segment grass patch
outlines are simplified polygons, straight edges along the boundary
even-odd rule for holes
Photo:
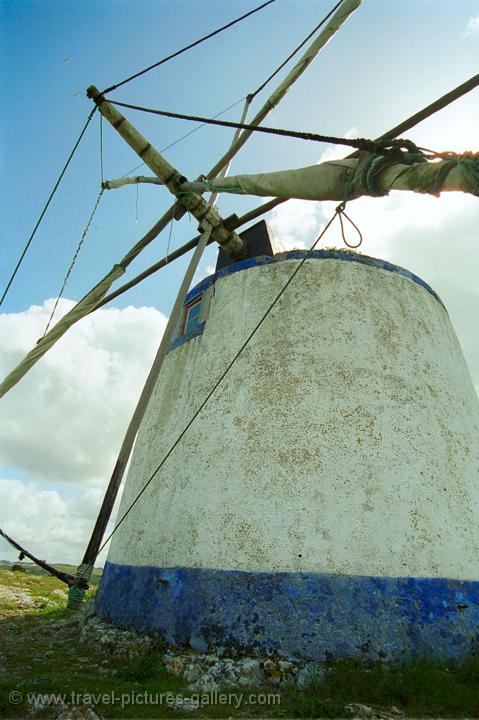
[[[0,572],[5,571],[10,571],[12,565],[20,566],[24,569],[26,574],[51,578],[52,576],[44,569],[31,562],[15,562],[0,560]],[[76,573],[78,567],[68,564],[56,563],[54,567],[59,570],[72,575]],[[94,568],[92,574],[91,581],[91,585],[98,586],[103,571],[102,568]],[[25,574],[18,571],[12,574]]]
[[[88,704],[88,694],[98,714],[106,718],[206,717],[314,717],[337,718],[350,716],[344,708],[350,703],[361,703],[387,713],[394,705],[409,717],[479,717],[479,660],[474,658],[462,665],[443,664],[425,661],[393,668],[379,663],[340,662],[329,664],[323,680],[304,692],[294,687],[249,689],[231,688],[238,698],[242,694],[241,705],[235,697],[227,704],[204,705],[194,712],[169,707],[165,698],[162,705],[148,702],[161,694],[191,696],[183,681],[166,673],[161,660],[164,650],[160,642],[144,655],[132,658],[117,656],[108,649],[79,643],[81,627],[76,613],[66,609],[65,586],[54,578],[0,570],[0,628],[1,644],[0,663],[4,670],[0,675],[0,717],[23,718],[29,715],[32,707],[27,693],[66,695],[69,702],[74,695],[81,695]],[[8,698],[12,690],[22,693],[22,702],[13,705]],[[51,708],[44,707],[34,717],[56,717]],[[280,693],[280,703],[270,698],[270,705],[257,701]],[[132,703],[131,697],[143,697],[147,702]],[[254,695],[255,703],[247,702],[250,695]]]

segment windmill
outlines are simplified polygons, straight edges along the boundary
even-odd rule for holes
[[[232,260],[184,298],[195,267],[189,270],[114,472],[107,497],[77,580],[85,579],[100,545],[108,515],[140,423],[141,427],[99,599],[99,613],[125,625],[160,631],[170,640],[202,649],[215,642],[261,647],[316,658],[359,654],[396,657],[430,645],[437,655],[448,655],[451,635],[460,637],[453,651],[458,655],[468,652],[477,615],[476,586],[472,574],[477,541],[464,545],[463,536],[475,525],[468,505],[478,461],[472,450],[479,412],[462,357],[440,299],[418,277],[387,263],[346,253],[275,253],[272,246],[260,255],[200,195],[250,182],[257,189],[258,178],[216,180],[232,153],[227,153],[204,180],[189,184],[135,129],[94,86],[88,92],[102,113],[178,199],[166,218],[187,208],[200,222],[201,237],[193,263],[212,237]],[[370,182],[409,177],[419,168],[401,162],[402,156],[377,165]],[[438,165],[442,183],[469,185],[475,166],[463,161],[463,167]],[[353,170],[369,157],[338,164],[337,201],[347,199]],[[359,2],[344,2],[324,32],[327,39]],[[83,306],[81,312],[97,307],[109,284],[122,273],[119,267]],[[438,487],[446,465],[453,499]],[[424,495],[432,492],[434,504],[424,512]],[[258,194],[281,196],[270,184]],[[343,358],[353,359],[358,371],[350,372]],[[439,345],[449,348],[444,357],[432,351]],[[415,425],[409,421],[411,403],[417,411]],[[439,406],[445,423],[433,425]],[[308,65],[304,59],[295,66],[296,75]],[[248,138],[243,134],[236,139],[236,148]],[[267,182],[284,181],[284,174]],[[73,582],[72,602],[78,599]],[[403,536],[401,548],[393,546]]]

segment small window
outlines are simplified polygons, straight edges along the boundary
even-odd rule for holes
[[[200,314],[201,308],[202,296],[199,296],[186,306],[185,311],[183,326],[182,330],[180,334],[183,335],[189,335],[197,328],[200,323]]]

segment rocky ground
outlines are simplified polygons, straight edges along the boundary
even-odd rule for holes
[[[55,579],[0,569],[0,717],[60,720],[93,720],[115,718],[209,717],[235,718],[306,717],[399,719],[403,717],[479,717],[479,663],[474,660],[462,667],[452,668],[424,663],[397,669],[358,663],[313,664],[286,657],[231,654],[222,646],[204,654],[189,648],[168,648],[158,637],[137,634],[101,621],[95,614],[92,600],[78,613],[66,610],[66,589]]]
[[[217,691],[224,688],[243,688],[296,686],[302,690],[321,683],[331,670],[315,663],[301,663],[297,660],[275,658],[268,656],[250,657],[236,653],[233,657],[224,647],[218,647],[214,653],[198,653],[189,649],[179,652],[172,649],[168,650],[161,657],[164,668],[168,674],[183,679],[189,692],[198,693]],[[84,614],[85,621],[81,631],[80,642],[103,649],[109,648],[110,652],[132,658],[149,652],[154,645],[154,638],[122,630],[100,620],[94,613],[94,606],[92,602]]]

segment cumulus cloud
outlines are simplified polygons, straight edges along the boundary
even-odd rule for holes
[[[467,24],[465,32],[465,36],[468,37],[475,36],[479,36],[479,14],[475,16],[471,16]]]
[[[95,486],[102,485],[109,476],[123,435],[165,327],[166,319],[158,310],[146,307],[128,309],[102,309],[84,319],[67,333],[2,401],[4,420],[0,428],[0,457],[3,465],[21,469],[30,481],[55,482]],[[0,370],[3,376],[11,370],[42,334],[53,303],[50,299],[41,306],[33,306],[24,312],[0,315]],[[59,312],[65,313],[72,305],[72,301],[62,300]]]
[[[268,222],[274,234],[278,239],[286,251],[295,248],[305,248],[311,245],[317,234],[318,229],[323,217],[323,213],[320,203],[316,203],[308,201],[294,199],[275,207]]]
[[[14,468],[21,478],[12,479],[6,468],[0,481],[0,525],[6,532],[36,555],[52,562],[78,563],[81,559],[95,520],[125,431],[164,330],[166,319],[158,310],[146,307],[128,309],[101,309],[74,326],[19,384],[2,399],[3,422],[0,428],[0,455],[3,466]],[[33,306],[24,312],[0,315],[0,369],[3,375],[10,371],[42,334],[53,305],[52,299],[39,306]],[[1,556],[10,559],[16,558],[16,551],[1,541]],[[71,308],[72,301],[62,300],[59,307],[59,316]],[[120,498],[120,492],[109,527],[111,531]],[[100,556],[97,564],[105,560],[106,550]]]
[[[64,488],[52,489],[50,484],[25,482],[15,479],[2,479],[0,483],[0,525],[7,534],[36,556],[52,564],[61,563],[79,564],[95,521],[103,493],[99,488],[65,492]],[[0,558],[8,560],[15,560],[19,553],[0,537]],[[102,565],[105,559],[107,548],[98,558],[96,565]],[[116,516],[117,502],[112,516]],[[110,530],[114,523],[110,523]]]

